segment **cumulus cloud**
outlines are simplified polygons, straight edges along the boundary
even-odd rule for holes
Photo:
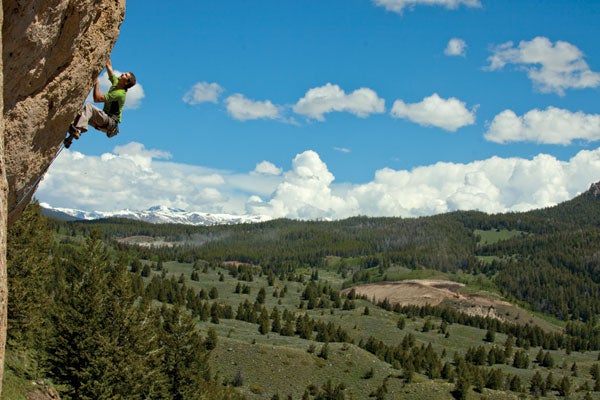
[[[425,126],[435,126],[453,132],[462,127],[474,124],[475,120],[475,108],[468,110],[463,102],[453,97],[448,99],[443,99],[436,92],[432,95],[425,98],[419,103],[407,104],[400,100],[395,101],[391,111],[391,115],[396,118],[405,118],[418,124]]]
[[[199,82],[192,86],[184,95],[182,99],[187,104],[193,105],[205,102],[217,103],[221,94],[224,90],[218,83]]]
[[[285,174],[284,181],[279,185],[273,197],[267,204],[254,198],[249,206],[255,213],[270,215],[277,218],[281,217],[311,219],[322,218],[333,218],[340,214],[345,215],[353,213],[348,207],[352,207],[352,202],[333,194],[331,184],[334,178],[316,152],[312,151],[306,151],[296,156],[292,163],[292,169]]]
[[[51,167],[41,183],[36,196],[42,201],[54,206],[86,210],[111,211],[126,209],[143,210],[155,205],[161,205],[195,211],[241,214],[245,213],[245,204],[250,190],[261,195],[270,195],[279,184],[278,177],[247,174],[240,176],[227,171],[170,162],[170,154],[159,150],[146,149],[141,143],[133,143],[116,147],[112,152],[96,156],[88,156],[76,151],[63,150]]]
[[[500,143],[527,141],[538,143],[568,145],[575,140],[594,141],[600,140],[600,114],[586,114],[580,111],[574,113],[567,110],[551,107],[544,110],[533,109],[522,116],[518,116],[511,110],[505,110],[495,116],[484,136],[489,141]]]
[[[478,0],[373,0],[373,3],[378,6],[384,7],[386,10],[395,12],[401,14],[405,8],[413,9],[416,5],[437,6],[442,6],[449,9],[455,9],[462,5],[469,7],[481,7],[481,2]]]
[[[126,97],[126,101],[124,109],[136,109],[141,106],[142,100],[145,96],[143,86],[138,78],[136,85],[132,88],[128,89]],[[98,79],[99,81],[99,88],[101,93],[106,93],[110,88],[112,84],[108,78],[108,72],[103,72]],[[91,91],[85,101],[92,103],[93,101],[93,91]],[[123,73],[115,69],[114,72],[115,76],[119,76]]]
[[[228,113],[235,119],[242,121],[260,119],[277,119],[281,118],[280,112],[280,108],[271,103],[269,100],[265,101],[257,101],[251,100],[240,94],[235,94],[225,99],[225,101]]]
[[[308,90],[303,98],[300,99],[293,107],[293,112],[321,121],[325,121],[324,114],[332,112],[348,112],[364,118],[373,113],[383,113],[385,110],[385,100],[378,97],[376,92],[368,88],[360,88],[348,94],[337,85],[327,83],[326,85]]]
[[[448,56],[459,56],[466,57],[466,50],[467,46],[465,41],[461,39],[457,38],[453,38],[449,40],[449,41],[443,53]]]
[[[531,159],[494,157],[466,164],[456,163],[440,163],[416,168],[410,171],[387,168],[376,171],[373,181],[359,185],[333,185],[334,177],[314,151],[308,151],[296,156],[291,170],[285,174],[284,178],[271,198],[266,200],[256,197],[249,200],[248,207],[251,211],[276,217],[286,217],[306,219],[321,218],[343,218],[355,215],[415,217],[435,214],[458,210],[479,210],[490,213],[527,210],[550,206],[569,199],[588,188],[591,182],[595,181],[600,173],[600,149],[592,151],[582,151],[566,163],[549,155],[541,154]]]
[[[253,173],[257,174],[270,175],[280,175],[282,172],[282,170],[270,162],[265,160],[257,164],[253,172]]]
[[[561,161],[550,155],[540,154],[531,159],[494,157],[469,163],[438,163],[409,170],[379,169],[371,181],[363,184],[335,183],[335,178],[319,155],[310,149],[293,158],[290,169],[279,175],[273,175],[278,168],[266,161],[259,163],[253,171],[238,173],[170,162],[168,153],[148,149],[137,143],[129,143],[101,156],[89,156],[65,149],[56,160],[41,183],[36,196],[41,201],[56,207],[78,208],[83,210],[110,211],[126,209],[145,209],[155,204],[195,211],[238,214],[248,213],[300,219],[344,218],[355,215],[416,217],[458,210],[479,210],[490,213],[527,210],[551,206],[571,198],[585,190],[600,177],[600,150],[583,150],[567,161]]]
[[[584,55],[581,50],[572,44],[564,41],[559,41],[552,43],[547,37],[537,37],[530,41],[522,41],[515,47],[513,42],[507,42],[498,46],[493,49],[493,55],[488,58],[489,64],[488,70],[500,70],[508,64],[513,64],[526,71],[528,76],[539,90],[546,93],[553,92],[563,96],[566,89],[581,89],[598,87],[600,83],[600,73],[592,71],[584,60]]]

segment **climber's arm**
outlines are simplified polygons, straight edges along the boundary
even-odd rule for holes
[[[105,66],[106,69],[108,74],[109,79],[112,83],[112,79],[114,75],[114,72],[112,68],[112,63],[110,59],[109,59]]]
[[[93,101],[98,103],[102,102],[102,103],[106,101],[106,99],[104,95],[100,92],[99,87],[99,82],[97,78],[94,85],[93,94]]]

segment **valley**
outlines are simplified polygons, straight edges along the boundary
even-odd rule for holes
[[[175,224],[152,224],[116,218],[94,221],[47,221],[32,204],[23,220],[10,233],[9,262],[16,302],[9,305],[10,323],[6,391],[17,400],[33,376],[65,394],[98,389],[79,385],[84,380],[73,372],[99,373],[96,362],[120,371],[125,386],[141,394],[156,390],[167,393],[186,393],[183,398],[310,399],[436,399],[600,398],[600,328],[596,317],[600,308],[597,251],[600,240],[600,201],[590,192],[554,208],[519,214],[488,215],[472,211],[414,219],[357,217],[335,222],[276,220],[259,223],[203,227]],[[153,385],[135,385],[137,377],[125,371],[156,375]],[[100,372],[101,388],[116,390],[121,383]],[[68,365],[75,356],[87,358],[90,369]],[[111,354],[126,351],[127,366]],[[79,339],[64,341],[63,336],[76,331]],[[73,354],[68,357],[53,357],[56,352]]]

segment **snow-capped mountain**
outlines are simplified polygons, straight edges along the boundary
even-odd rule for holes
[[[220,214],[193,212],[161,206],[154,206],[142,211],[128,210],[124,210],[111,212],[91,211],[87,211],[63,208],[55,208],[46,203],[40,203],[41,207],[49,214],[55,215],[60,214],[76,219],[87,220],[116,217],[143,221],[153,223],[174,223],[201,226],[222,225],[248,223],[255,223],[267,221],[273,218],[263,215],[242,215]]]

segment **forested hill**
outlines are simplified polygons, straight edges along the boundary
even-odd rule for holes
[[[479,212],[458,212],[450,214],[467,227],[475,229],[513,229],[525,231],[531,233],[544,233],[571,230],[575,227],[600,227],[600,182],[591,185],[590,189],[570,200],[551,207],[518,213],[507,213],[490,215]]]
[[[111,240],[136,235],[144,235],[175,243],[174,247],[150,248],[120,246],[136,252],[142,258],[192,262],[202,260],[213,263],[236,261],[253,264],[276,274],[294,273],[299,269],[327,267],[330,256],[341,259],[337,267],[347,279],[346,286],[360,282],[386,279],[391,266],[419,270],[424,269],[475,275],[488,279],[499,291],[540,311],[565,319],[588,320],[600,310],[600,204],[596,183],[586,192],[571,200],[550,208],[526,212],[488,215],[480,212],[454,212],[436,216],[416,218],[379,218],[357,217],[336,221],[301,221],[280,219],[263,223],[208,227],[196,227],[180,225],[156,225],[121,219],[80,222],[57,223],[60,230],[65,228],[77,231],[98,228]],[[490,242],[480,241],[482,232],[509,232]]]

